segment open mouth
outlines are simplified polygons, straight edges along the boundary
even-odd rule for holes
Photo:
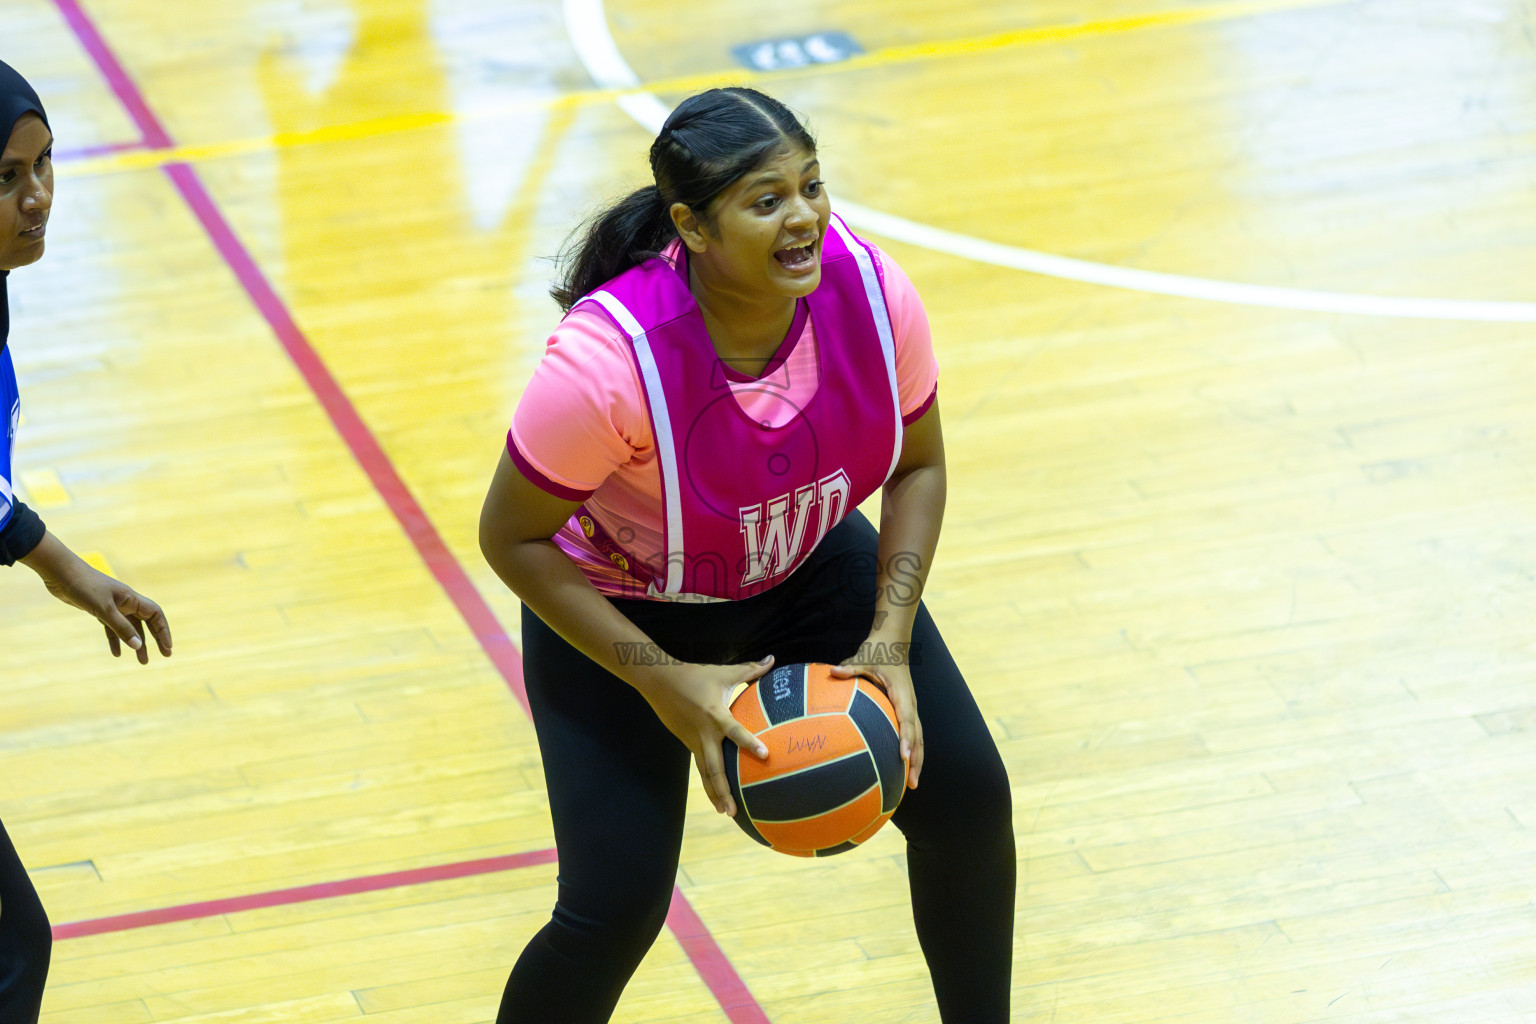
[[[774,257],[782,265],[790,269],[806,269],[813,265],[815,260],[815,242],[802,246],[785,248],[775,252]]]

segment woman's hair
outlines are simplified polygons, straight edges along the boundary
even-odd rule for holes
[[[686,99],[669,115],[649,152],[654,184],[637,190],[600,213],[574,235],[559,257],[560,278],[550,292],[563,311],[605,282],[660,252],[677,233],[669,212],[674,203],[683,202],[707,225],[710,202],[730,185],[782,149],[793,144],[814,153],[816,142],[794,113],[777,100],[750,88],[712,89]]]

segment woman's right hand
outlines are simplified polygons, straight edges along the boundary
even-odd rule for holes
[[[729,705],[733,694],[740,686],[758,679],[772,667],[773,660],[771,655],[762,661],[729,665],[712,665],[685,663],[661,667],[654,681],[640,689],[664,725],[686,745],[692,753],[706,792],[718,812],[734,817],[736,811],[724,766],[723,740],[728,737],[739,747],[761,758],[768,756],[766,747],[730,714]]]
[[[503,450],[480,517],[480,544],[488,563],[529,608],[581,652],[640,691],[669,730],[691,750],[708,794],[717,811],[735,816],[724,766],[723,739],[728,737],[740,747],[765,758],[767,749],[729,714],[729,700],[737,688],[762,676],[772,665],[772,660],[732,665],[673,663],[639,668],[621,662],[617,655],[620,645],[647,644],[651,642],[585,579],[571,559],[550,540],[578,507],[578,503],[550,495],[527,479]]]

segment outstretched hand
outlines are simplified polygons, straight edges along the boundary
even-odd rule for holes
[[[773,660],[770,656],[761,661],[729,665],[682,664],[671,666],[656,685],[641,690],[664,725],[686,745],[692,753],[704,787],[717,812],[734,817],[736,811],[724,765],[723,739],[728,738],[738,746],[760,758],[767,757],[767,747],[730,714],[729,707],[731,696],[738,687],[759,678],[772,667]]]
[[[112,655],[120,658],[123,643],[135,650],[140,664],[148,664],[149,657],[145,639],[145,626],[154,638],[162,656],[169,657],[172,652],[172,640],[166,616],[156,603],[82,560],[51,534],[46,534],[37,548],[21,560],[39,574],[49,592],[63,602],[91,614],[102,623]]]

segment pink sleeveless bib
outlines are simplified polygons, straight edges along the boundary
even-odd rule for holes
[[[818,342],[819,384],[806,404],[778,428],[750,419],[734,396],[687,283],[685,264],[653,259],[625,273],[581,300],[598,306],[628,338],[651,416],[662,480],[665,564],[645,565],[622,549],[585,507],[573,517],[576,526],[619,567],[658,594],[741,599],[780,583],[806,558],[825,534],[888,478],[899,458],[903,434],[896,382],[894,341],[876,264],[871,252],[834,214],[822,246],[821,283],[807,299]]]

